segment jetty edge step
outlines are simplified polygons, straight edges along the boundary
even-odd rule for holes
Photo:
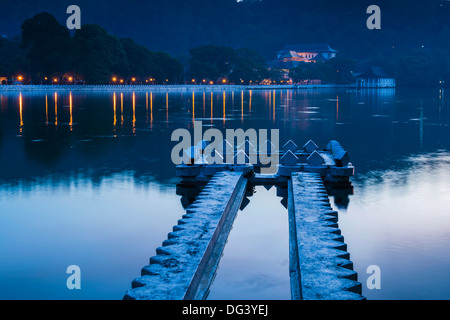
[[[150,258],[150,264],[142,269],[142,276],[133,280],[131,289],[126,292],[123,300],[201,300],[206,299],[228,236],[237,213],[244,197],[247,186],[247,180],[242,172],[221,172],[214,175],[198,196],[196,200],[187,210],[183,217],[168,235],[168,239],[163,242],[163,246],[157,249],[157,255]]]
[[[290,263],[291,295],[293,300],[364,300],[361,283],[357,281],[357,274],[353,269],[353,264],[350,260],[350,256],[338,225],[338,213],[332,209],[322,178],[318,173],[293,172],[288,184],[288,204],[290,243],[289,245]]]

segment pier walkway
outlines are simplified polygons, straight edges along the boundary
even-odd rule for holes
[[[204,300],[207,295],[235,217],[239,209],[247,187],[247,179],[244,179],[242,172],[220,172],[215,175],[202,191],[183,217],[168,235],[168,239],[163,242],[163,246],[157,249],[157,255],[150,259],[150,264],[142,269],[142,276],[134,280],[132,284],[133,289],[126,292],[125,299],[154,300]]]
[[[293,300],[356,300],[361,299],[361,285],[357,280],[357,274],[353,270],[353,265],[349,258],[349,254],[343,237],[337,223],[338,219],[338,212],[332,210],[326,190],[319,174],[311,173],[293,173],[288,188],[288,202],[290,237],[290,261],[291,293]]]

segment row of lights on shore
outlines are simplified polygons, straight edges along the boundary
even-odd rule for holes
[[[114,77],[111,79],[113,83],[123,83],[126,81],[123,79],[119,79],[116,77]],[[146,79],[145,82],[148,83],[150,82],[151,83],[156,81],[156,79],[152,78],[148,79]],[[138,82],[137,81],[136,77],[132,77],[131,80],[131,82],[136,83],[134,82]],[[167,82],[170,80],[166,79],[166,83]]]
[[[75,79],[71,76],[70,76],[66,78],[68,82],[73,82],[74,80]],[[24,79],[24,77],[20,75],[15,78],[19,81],[23,81]],[[55,77],[55,78],[52,79],[52,82],[57,83],[59,82],[59,79]],[[44,80],[47,81],[49,80],[48,77],[44,77]]]
[[[124,83],[124,79],[119,79],[116,77],[114,77],[111,79],[113,83]],[[147,83],[151,82],[151,83],[156,81],[156,79],[152,78],[148,79],[146,79],[145,82]],[[131,77],[131,82],[135,83],[137,80],[134,76],[132,79]],[[226,84],[228,82],[227,79],[223,79],[222,82],[222,83]],[[192,79],[191,82],[195,84],[196,83],[197,83],[196,79]],[[204,79],[202,81],[203,84],[206,84],[208,80]],[[214,81],[209,81],[209,84],[214,84]],[[167,82],[170,80],[166,79],[165,82]]]
[[[116,77],[114,77],[111,79],[113,83],[124,83],[125,81],[124,79],[120,79]],[[152,83],[156,81],[156,79],[152,78],[148,79],[145,79],[146,83]],[[18,81],[23,81],[24,77],[20,75],[16,77]],[[67,79],[68,82],[73,82],[74,78],[70,75]],[[130,81],[134,83],[137,82],[137,81],[136,77],[132,77]],[[53,83],[58,83],[59,79],[55,77],[52,80]],[[224,79],[223,78],[222,83],[226,84],[228,80]],[[196,79],[192,79],[191,83],[196,83]],[[202,83],[206,84],[207,80],[203,79]],[[45,77],[44,80],[48,82],[48,77]],[[210,80],[209,84],[214,84],[214,82]],[[169,79],[166,79],[165,82],[169,82]]]
[[[112,77],[112,79],[111,79],[113,83],[118,83],[122,84],[126,81],[124,79],[120,79],[117,77]],[[261,82],[263,83],[261,84],[276,84],[276,82],[271,80],[265,80]],[[204,79],[200,82],[204,84],[210,83],[208,84],[213,85],[215,81],[209,81],[209,82],[205,79]],[[156,82],[156,78],[151,78],[144,81],[147,83],[152,83]],[[75,79],[71,76],[70,76],[66,78],[68,82],[72,83]],[[23,81],[24,77],[20,75],[16,77],[18,81]],[[57,79],[56,77],[52,79],[52,82],[56,84],[61,80]],[[132,76],[131,80],[132,84],[137,82],[137,78]],[[227,84],[228,80],[224,78],[220,82],[223,84]],[[197,80],[192,78],[191,83],[196,85],[197,81]],[[49,80],[48,77],[45,77],[44,80],[47,81]],[[165,83],[169,82],[168,78],[167,80],[166,78]],[[244,83],[244,80],[241,79],[241,83]],[[291,81],[286,81],[286,83],[289,83],[293,81]],[[252,82],[250,79],[249,83],[252,84]],[[281,84],[285,81],[280,81]]]

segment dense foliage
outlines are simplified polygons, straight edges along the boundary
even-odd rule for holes
[[[183,67],[179,61],[162,52],[153,52],[143,46],[138,45],[131,39],[119,39],[107,33],[104,29],[97,25],[89,24],[84,25],[71,36],[67,28],[60,24],[50,13],[41,13],[25,21],[21,27],[21,37],[12,40],[2,39],[0,49],[0,72],[9,76],[28,75],[26,82],[36,83],[53,82],[71,82],[82,81],[89,84],[105,84],[121,80],[125,83],[134,82],[139,83],[152,78],[156,82],[177,82],[182,80]]]

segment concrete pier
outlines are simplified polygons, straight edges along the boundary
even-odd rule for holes
[[[357,273],[353,271],[353,266],[345,243],[337,224],[338,218],[338,213],[332,209],[320,174],[299,172],[293,173],[288,188],[288,203],[290,238],[290,260],[291,294],[293,300],[360,300],[365,298],[361,295],[361,284],[357,280]]]
[[[339,214],[332,209],[324,182],[330,189],[330,184],[337,184],[343,195],[350,184],[349,178],[355,173],[348,154],[337,141],[332,140],[322,151],[311,139],[301,149],[290,139],[279,152],[280,163],[275,174],[266,175],[255,172],[259,164],[240,164],[232,163],[208,164],[201,151],[188,152],[193,155],[190,163],[177,166],[176,171],[182,182],[177,189],[177,194],[182,195],[182,204],[187,209],[186,213],[157,251],[157,255],[150,259],[150,264],[142,269],[142,276],[132,282],[132,289],[127,292],[124,299],[145,300],[201,300],[206,299],[236,215],[239,209],[243,210],[249,201],[245,193],[256,185],[277,186],[277,194],[283,198],[282,203],[288,209],[289,225],[289,271],[291,287],[291,296],[293,300],[360,300],[365,298],[361,295],[361,284],[357,280],[357,273],[353,271],[353,265],[337,223]],[[234,155],[245,151],[230,148],[227,152]]]
[[[124,299],[131,300],[199,300],[206,299],[229,233],[246,191],[247,181],[242,172],[221,172],[214,175],[198,196],[196,200],[188,209],[183,217],[168,235],[168,239],[163,242],[163,246],[157,249],[157,255],[150,259],[150,264],[142,269],[142,276],[132,282],[132,290],[127,291]]]

